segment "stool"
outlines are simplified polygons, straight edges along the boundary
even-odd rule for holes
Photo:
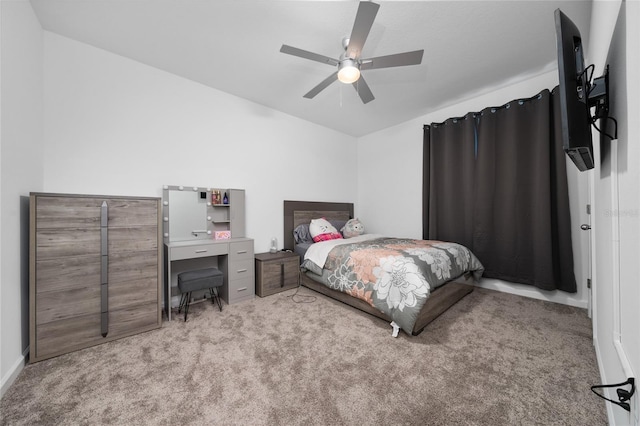
[[[183,272],[178,274],[178,286],[182,294],[178,312],[185,308],[185,323],[187,320],[188,310],[192,292],[208,288],[211,296],[211,300],[214,305],[216,300],[221,312],[222,310],[222,304],[218,293],[217,288],[223,285],[223,273],[216,268],[209,268],[205,269]]]

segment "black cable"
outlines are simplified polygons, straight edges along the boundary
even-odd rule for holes
[[[618,138],[617,132],[618,128],[617,120],[615,118],[611,117],[603,117],[605,118],[613,121],[614,123],[614,134],[613,136],[597,127],[596,123],[595,125],[596,119],[593,119],[591,124],[599,133],[603,134],[608,137],[612,140],[614,140]]]
[[[577,75],[578,80],[580,78],[586,73],[590,70],[591,70],[591,75],[587,75],[587,82],[590,87],[589,94],[592,89],[591,86],[591,81],[595,70],[595,66],[596,65],[592,64],[588,66],[585,69]]]
[[[635,379],[632,377],[621,383],[608,385],[597,385],[591,386],[591,391],[598,396],[621,407],[627,411],[630,411],[630,404],[625,401],[629,401],[633,395],[635,391]],[[626,385],[631,385],[631,390],[619,389],[616,390],[619,400],[617,401],[607,398],[602,394],[598,393],[595,389],[602,388],[609,388],[625,386]]]
[[[298,295],[299,289],[300,289],[302,285],[301,284],[302,279],[301,275],[302,273],[300,269],[298,271],[298,285],[296,289],[295,293],[287,297],[291,297],[293,302],[296,303],[311,303],[315,302],[316,298],[316,296],[312,295]],[[296,296],[302,300],[295,300]]]

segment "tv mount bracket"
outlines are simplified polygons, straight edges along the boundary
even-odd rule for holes
[[[609,116],[609,66],[605,66],[605,71],[603,75],[594,79],[592,84],[591,80],[594,68],[593,63],[577,75],[577,81],[581,81],[583,77],[586,78],[587,96],[586,103],[591,121],[596,130],[608,137],[612,140],[617,139],[617,122],[614,117]],[[614,130],[613,135],[609,134],[597,127],[595,123],[599,119],[611,120],[614,124]],[[582,91],[582,85],[578,85],[578,95],[580,99],[584,98]],[[595,107],[595,112],[591,114],[590,109]],[[591,69],[591,75],[587,74]]]
[[[588,83],[587,104],[589,108],[595,107],[595,112],[592,116],[592,121],[607,117],[609,106],[609,66],[607,65],[605,69],[605,74],[594,79],[592,84],[590,75],[588,79]],[[587,73],[589,69],[593,70],[594,65],[589,65],[578,77],[580,78],[582,75]]]

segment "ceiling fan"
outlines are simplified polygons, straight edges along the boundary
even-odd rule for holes
[[[374,96],[360,72],[361,70],[385,68],[420,64],[422,60],[423,50],[407,52],[365,59],[361,58],[363,47],[374,21],[379,8],[378,4],[367,1],[360,1],[351,35],[342,39],[342,45],[345,51],[337,60],[326,56],[286,45],[282,45],[280,52],[338,67],[336,71],[303,96],[310,100],[336,80],[353,85],[364,104],[373,100]]]

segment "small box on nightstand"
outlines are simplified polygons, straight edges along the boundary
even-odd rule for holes
[[[256,290],[256,294],[261,297],[268,296],[279,292],[297,287],[299,283],[299,271],[300,259],[297,254],[289,252],[278,252],[274,253],[260,253],[255,255]]]

